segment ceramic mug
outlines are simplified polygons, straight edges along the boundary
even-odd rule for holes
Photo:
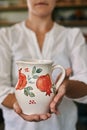
[[[24,114],[44,114],[48,112],[49,110],[49,105],[58,88],[63,81],[65,77],[65,69],[60,65],[53,65],[53,62],[50,60],[32,60],[28,61],[17,61],[16,64],[17,62],[19,76],[18,81],[15,88],[15,92],[16,98]],[[52,71],[56,69],[60,69],[61,71],[61,75],[59,79],[55,85],[52,80]]]

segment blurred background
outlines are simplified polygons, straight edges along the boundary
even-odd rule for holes
[[[79,27],[81,30],[86,40],[86,45],[87,43],[87,0],[59,0],[56,5],[56,7],[54,11],[54,20],[62,25],[70,27]],[[28,14],[27,15],[27,11],[26,0],[0,0],[0,28],[4,27],[11,26],[16,23],[22,21],[26,19]],[[76,103],[78,110],[78,115],[77,130],[87,130],[87,106],[86,104]],[[0,130],[4,130],[4,124],[3,113],[1,109],[0,110]]]

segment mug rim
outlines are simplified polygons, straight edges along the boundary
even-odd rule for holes
[[[53,64],[53,61],[52,60],[40,59],[30,59],[26,61],[22,60],[18,60],[17,59],[16,64],[26,64],[24,63],[29,64],[44,64],[42,65],[49,64]]]

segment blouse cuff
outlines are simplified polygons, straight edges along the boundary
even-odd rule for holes
[[[85,74],[75,75],[69,78],[71,80],[77,80],[83,82],[87,84],[87,73]]]
[[[87,96],[86,96],[76,99],[72,99],[75,101],[79,103],[87,104]]]

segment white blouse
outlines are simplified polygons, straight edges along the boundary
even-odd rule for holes
[[[23,22],[15,25],[11,27],[5,28],[0,29],[0,104],[8,94],[14,92],[14,88],[17,82],[17,76],[18,78],[17,71],[16,60],[27,60],[31,58],[38,59],[49,59],[53,60],[55,64],[59,64],[65,67],[65,68],[70,67],[72,67],[73,73],[73,74],[70,78],[75,80],[79,80],[84,82],[87,83],[87,47],[85,43],[85,41],[79,29],[75,28],[74,29],[68,28],[66,28],[55,23],[54,24],[53,28],[46,34],[43,45],[42,51],[40,51],[40,49],[37,42],[38,42],[35,34],[32,30],[28,29],[25,25],[25,22]],[[83,103],[87,103],[87,96],[84,97],[79,99],[73,99],[73,100],[66,97],[65,96],[63,100],[59,107],[60,113],[60,115],[56,116],[58,115],[53,114],[51,118],[45,121],[37,122],[39,123],[33,122],[26,122],[13,111],[1,105],[1,107],[3,110],[3,114],[5,121],[5,130],[50,130],[75,130],[75,126],[77,119],[77,110],[75,105],[72,100],[78,101]],[[55,79],[57,75],[58,72],[56,71],[53,76],[53,79]]]

